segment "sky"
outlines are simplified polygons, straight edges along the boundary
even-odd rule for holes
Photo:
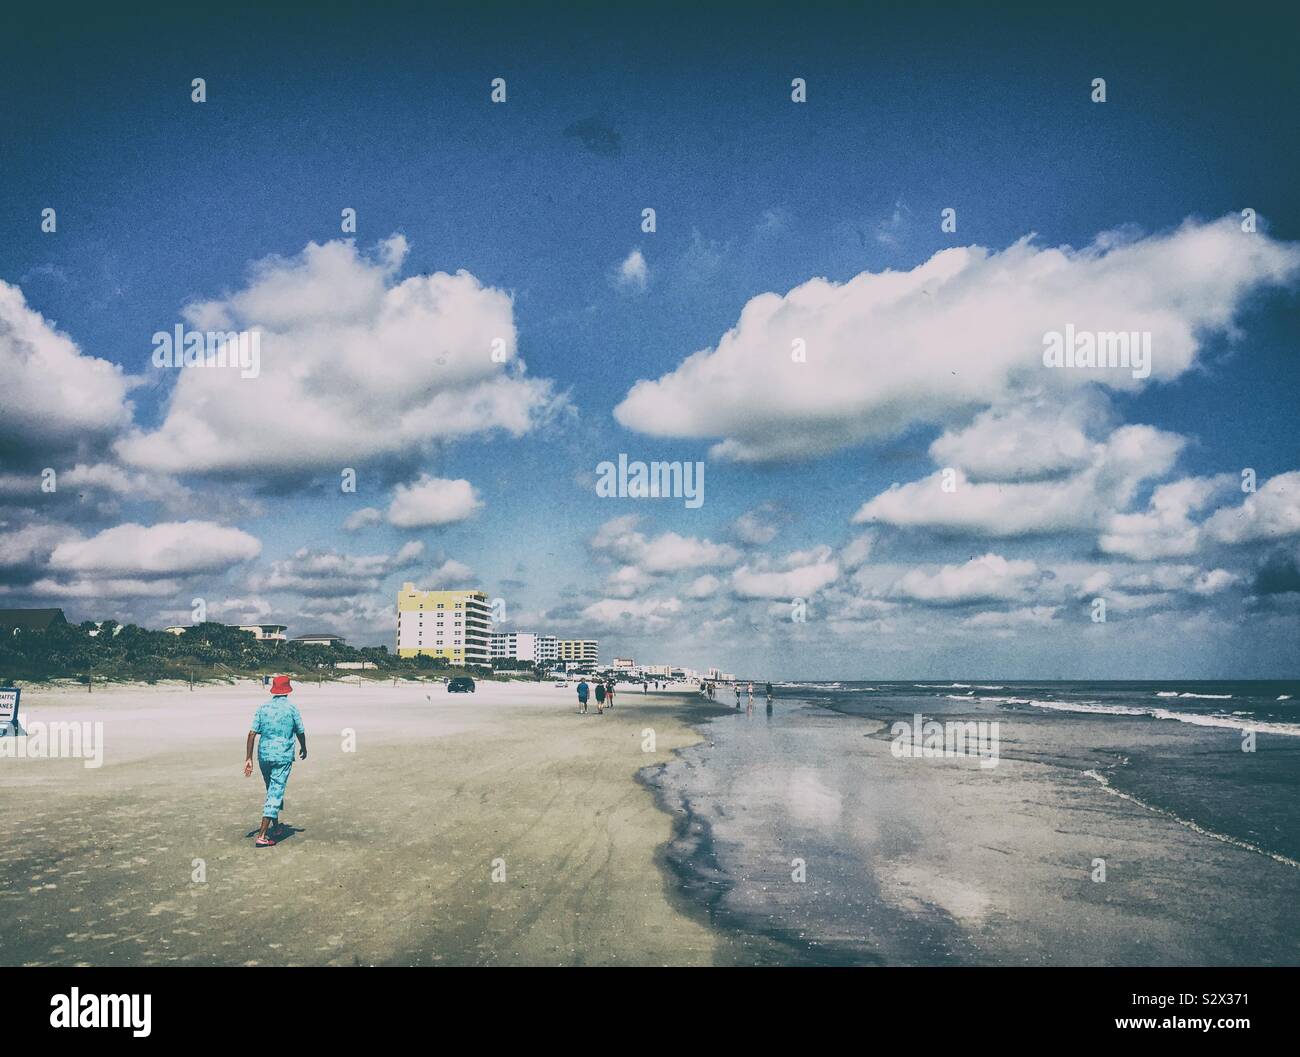
[[[0,606],[62,606],[70,618],[189,624],[199,598],[211,620],[272,622],[393,647],[397,588],[478,587],[504,602],[504,628],[601,639],[601,658],[718,667],[755,678],[1268,678],[1300,675],[1300,446],[1297,442],[1300,222],[1295,186],[1296,14],[1241,6],[1231,19],[1182,11],[1176,23],[1095,4],[1078,14],[903,5],[673,6],[615,11],[577,4],[532,11],[508,5],[390,5],[358,13],[73,11],[3,16],[18,48],[0,83]],[[703,465],[703,500],[601,495],[599,465],[619,459]],[[259,370],[156,364],[157,333],[258,333]],[[1146,368],[1044,364],[1045,335],[1134,332],[1150,343]]]

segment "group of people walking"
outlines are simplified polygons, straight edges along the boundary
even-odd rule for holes
[[[742,694],[747,694],[749,707],[752,708],[754,693],[754,682],[749,682],[746,688],[742,690],[742,684],[737,680],[733,685],[735,696],[735,706],[737,710],[741,707]],[[717,682],[707,681],[701,685],[701,692],[712,701],[717,699],[718,686]],[[773,688],[771,682],[764,683],[767,706],[770,711],[773,698]]]
[[[615,684],[613,680],[606,681],[595,681],[594,694],[592,688],[584,678],[577,684],[578,714],[588,714],[588,699],[594,695],[597,714],[603,714],[606,708],[613,710],[615,698]]]
[[[577,683],[578,714],[587,714],[589,701],[594,696],[597,714],[603,714],[606,708],[613,710],[615,697],[615,683],[612,679],[608,681],[594,680],[594,687],[584,678]],[[753,682],[747,683],[747,690],[742,690],[742,685],[738,681],[733,684],[736,700],[736,710],[741,707],[742,694],[747,692],[749,709],[753,708],[754,688]],[[700,684],[700,692],[711,700],[716,700],[719,685],[711,680]],[[773,690],[771,682],[764,683],[768,712],[772,710]]]

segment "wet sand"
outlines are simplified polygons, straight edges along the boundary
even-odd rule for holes
[[[1001,719],[1001,761],[989,770],[973,759],[898,759],[893,755],[885,720],[778,698],[774,714],[735,712],[704,724],[705,739],[668,762],[656,778],[666,805],[686,819],[666,856],[682,882],[721,928],[767,937],[783,946],[783,963],[882,965],[1300,965],[1300,863],[1215,831],[1215,816],[1169,787],[1178,776],[1221,797],[1244,796],[1265,839],[1279,840],[1267,823],[1273,799],[1293,800],[1297,739],[1261,735],[1258,753],[1242,756],[1239,732],[1142,719],[973,709],[969,702],[924,701],[929,714]],[[1238,791],[1213,776],[1228,765],[1255,780]],[[875,714],[889,711],[891,702],[881,693],[862,706]],[[1150,758],[1177,761],[1179,769],[1147,767]],[[905,701],[898,718],[909,718],[914,702]]]
[[[295,695],[309,732],[309,759],[295,764],[282,817],[298,831],[273,849],[254,850],[251,836],[261,812],[262,782],[242,775],[244,737],[253,711],[267,695],[252,682],[222,688],[107,688],[101,693],[24,691],[23,722],[85,720],[104,722],[104,766],[87,769],[79,759],[0,759],[0,791],[8,835],[0,850],[0,965],[257,964],[510,964],[555,965],[708,964],[766,957],[766,943],[718,935],[675,889],[659,859],[673,824],[636,773],[699,738],[685,720],[708,708],[666,695],[623,692],[612,714],[577,716],[571,688],[483,683],[475,695],[450,695],[434,684],[301,685]],[[356,751],[343,752],[346,729],[355,730]],[[642,751],[648,728],[655,732],[655,752]]]

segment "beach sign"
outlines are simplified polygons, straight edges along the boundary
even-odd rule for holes
[[[9,687],[0,687],[0,736],[21,733],[21,728],[18,724],[18,712],[21,688]]]

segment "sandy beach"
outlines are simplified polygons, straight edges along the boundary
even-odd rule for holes
[[[449,695],[441,684],[300,685],[294,697],[309,731],[309,759],[294,766],[283,818],[299,831],[274,848],[254,851],[251,836],[261,812],[262,782],[242,777],[243,742],[253,711],[267,696],[258,683],[245,682],[229,687],[120,687],[81,691],[25,690],[23,722],[103,722],[103,766],[76,759],[0,759],[0,781],[10,837],[0,849],[0,963],[8,965],[705,964],[761,959],[763,952],[719,936],[666,883],[658,858],[672,835],[672,819],[636,775],[699,738],[685,718],[708,707],[672,695],[623,691],[612,714],[577,716],[573,690],[544,684],[480,683],[477,694]],[[345,751],[349,731],[355,732],[355,751]],[[655,751],[643,751],[651,729]]]

